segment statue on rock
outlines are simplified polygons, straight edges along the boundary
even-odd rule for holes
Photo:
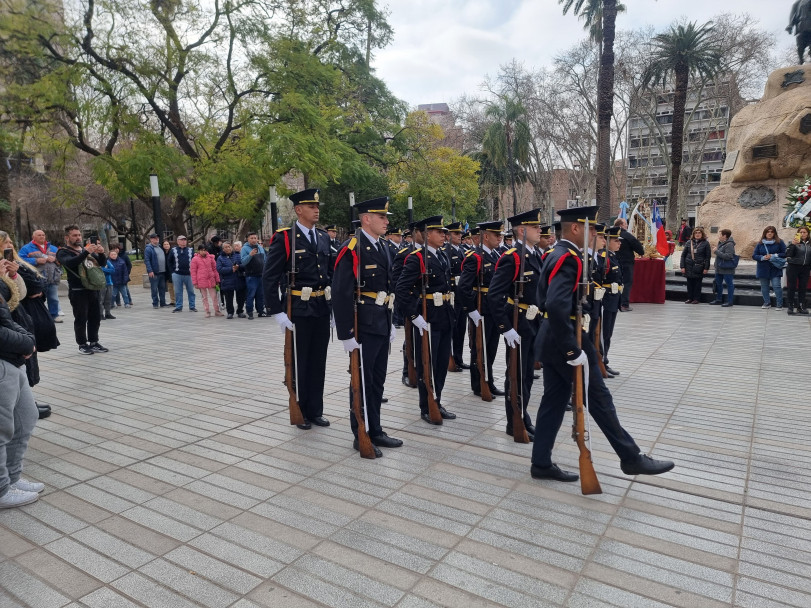
[[[791,9],[789,26],[785,29],[791,34],[793,29],[796,40],[799,64],[803,64],[805,49],[811,46],[811,0],[796,0]],[[809,56],[811,60],[811,50]]]

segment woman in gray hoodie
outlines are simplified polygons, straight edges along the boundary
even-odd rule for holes
[[[734,278],[736,262],[735,247],[735,242],[732,238],[732,232],[728,229],[722,229],[719,234],[719,240],[718,245],[714,248],[715,256],[714,266],[715,276],[714,284],[715,288],[715,299],[709,303],[715,305],[722,305],[722,307],[729,307],[733,306],[734,292]],[[727,301],[723,303],[723,287],[725,283],[727,287]]]
[[[806,300],[807,287],[811,270],[811,243],[809,239],[810,232],[808,228],[804,226],[798,229],[793,241],[788,245],[786,253],[788,315],[795,315],[795,293],[797,298],[796,305],[796,314],[807,315]]]

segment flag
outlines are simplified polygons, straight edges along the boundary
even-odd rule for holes
[[[618,218],[628,220],[628,209],[629,205],[626,201],[622,201],[619,205],[620,209],[620,212]]]
[[[658,203],[654,200],[652,204],[652,218],[653,230],[651,231],[653,243],[659,253],[664,257],[668,256],[670,251],[662,220],[658,208]]]

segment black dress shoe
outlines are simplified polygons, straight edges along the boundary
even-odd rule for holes
[[[566,412],[570,412],[574,410],[573,409],[571,402],[570,402],[566,404],[565,410]]]
[[[564,482],[573,482],[578,480],[579,478],[578,474],[572,473],[561,469],[555,464],[553,464],[548,467],[541,467],[533,464],[531,467],[531,477],[537,479],[551,479]]]
[[[445,407],[440,405],[439,408],[441,416],[444,419],[449,419],[451,420],[456,419],[457,415],[453,413],[448,411],[444,408]]]
[[[39,419],[43,419],[49,417],[52,411],[50,405],[37,402],[36,405],[38,412]]]
[[[621,312],[628,312],[634,310],[629,306],[621,306],[620,309]]]
[[[296,424],[297,428],[304,430],[308,430],[312,428],[312,424],[308,421],[304,421],[306,422],[302,424]]]
[[[376,458],[381,458],[383,455],[382,451],[378,448],[374,446],[374,453]],[[359,444],[359,440],[355,439],[353,443],[353,447],[356,451],[360,451]]]
[[[605,365],[605,368],[608,373],[613,376],[619,376],[620,374],[621,373],[614,370],[607,365]]]
[[[372,443],[376,446],[390,448],[395,448],[403,446],[403,441],[399,439],[389,437],[384,433],[371,439]]]
[[[382,397],[381,399],[381,403],[388,403],[388,398]]]
[[[629,475],[655,475],[667,472],[674,468],[674,462],[663,460],[656,460],[644,454],[640,454],[636,460],[630,461],[621,461],[621,468],[624,474]]]
[[[463,363],[458,363],[457,365],[463,369],[469,369],[472,367],[468,364],[466,364],[462,362]]]
[[[320,416],[313,419],[309,420],[309,422],[318,426],[322,427],[326,427],[330,426],[330,421],[323,417],[324,416]]]
[[[495,396],[504,396],[505,392],[491,385],[490,388],[491,394]]]
[[[402,383],[406,386],[410,388],[416,388],[417,386],[416,384],[412,384],[409,380],[408,376],[405,374],[402,378]]]
[[[540,379],[540,375],[536,373],[533,373],[533,379],[536,379],[534,380]]]
[[[443,423],[439,422],[436,422],[432,421],[428,412],[421,413],[421,415],[422,419],[430,424],[435,425],[439,425]]]

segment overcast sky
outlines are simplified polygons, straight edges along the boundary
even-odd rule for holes
[[[569,14],[564,16],[557,0],[382,0],[390,12],[388,20],[394,30],[394,42],[375,57],[373,66],[395,94],[413,106],[423,103],[452,102],[464,93],[478,94],[485,75],[496,75],[500,66],[516,58],[528,68],[550,66],[553,57],[585,36],[581,20]],[[792,0],[622,0],[628,10],[617,18],[617,29],[633,29],[650,25],[661,32],[680,17],[703,23],[721,12],[748,13],[760,22],[761,28],[774,34],[780,48],[793,45],[793,38],[785,32]]]

